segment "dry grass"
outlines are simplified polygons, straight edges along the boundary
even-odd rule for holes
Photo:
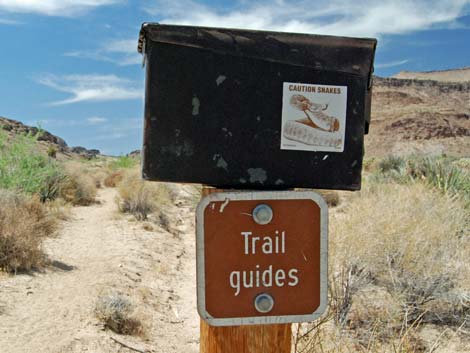
[[[95,313],[99,320],[103,323],[105,327],[119,334],[132,335],[142,335],[144,332],[143,323],[135,316],[135,308],[131,301],[125,296],[119,293],[111,293],[111,294],[99,297],[95,307]]]
[[[360,197],[353,201],[346,214],[340,215],[333,221],[333,237],[332,247],[333,275],[342,269],[351,273],[352,281],[367,282],[384,288],[399,302],[402,312],[408,322],[412,322],[423,315],[422,320],[426,322],[440,322],[445,324],[464,318],[460,315],[446,311],[460,302],[468,300],[466,291],[460,285],[469,281],[469,264],[466,252],[469,248],[469,236],[462,233],[468,215],[462,205],[454,199],[418,184],[404,186],[382,184],[361,193]]]
[[[104,185],[107,187],[117,187],[118,184],[123,180],[123,176],[124,172],[122,171],[116,171],[118,172],[113,172],[104,179]]]
[[[65,165],[65,171],[66,177],[61,184],[60,189],[60,195],[62,199],[74,205],[80,205],[84,206],[89,205],[95,202],[97,192],[96,181],[90,175],[86,168],[86,166],[80,163],[70,163]]]
[[[65,200],[61,198],[57,198],[57,199],[51,201],[47,201],[45,204],[48,210],[50,215],[54,218],[58,220],[65,221],[69,220],[71,217],[71,210],[72,206],[65,201]]]
[[[104,185],[104,181],[107,177],[108,175],[105,170],[104,170],[101,168],[94,168],[90,174],[90,176],[94,182],[95,183],[95,187],[98,189],[99,189],[106,185]]]
[[[326,317],[314,323],[307,323],[294,325],[293,332],[294,353],[350,353],[354,352],[369,353],[407,353],[430,352],[430,350],[426,350],[426,346],[423,340],[418,336],[419,327],[418,322],[410,326],[404,326],[396,332],[392,340],[385,341],[380,337],[380,333],[383,329],[379,323],[374,324],[367,338],[361,342],[352,332],[341,329],[336,326]]]
[[[30,198],[5,190],[0,190],[0,270],[12,273],[29,270],[42,267],[45,263],[45,256],[42,250],[42,244],[45,238],[54,234],[56,227],[56,222],[55,218],[48,214],[45,206],[36,198]]]
[[[366,189],[357,199],[353,200],[346,214],[338,215],[332,222],[334,236],[332,242],[330,258],[333,262],[333,275],[342,269],[352,274],[356,281],[365,278],[371,283],[385,288],[398,299],[408,322],[413,322],[426,311],[424,321],[447,321],[452,319],[440,311],[447,304],[451,306],[462,300],[470,293],[464,293],[463,288],[459,288],[459,283],[468,283],[470,274],[468,257],[469,243],[469,234],[462,234],[468,215],[461,203],[447,195],[431,190],[420,184],[402,186],[395,185],[380,184],[372,188]]]
[[[161,211],[163,207],[171,201],[171,197],[169,192],[163,183],[155,183],[147,182],[142,180],[138,171],[133,170],[126,172],[121,183],[119,184],[118,189],[120,198],[118,202],[119,210],[124,213],[130,213],[138,220],[146,220],[150,214],[157,212],[159,213],[158,217],[161,222],[166,223],[167,220]]]
[[[470,317],[470,235],[468,231],[468,211],[460,199],[441,192],[422,183],[414,183],[402,185],[381,183],[366,186],[364,190],[354,195],[342,209],[332,213],[330,218],[329,273],[329,313],[315,323],[302,325],[295,338],[296,352],[430,352],[432,344],[424,341],[420,334],[422,327],[431,324],[455,330],[459,327],[469,327]]]

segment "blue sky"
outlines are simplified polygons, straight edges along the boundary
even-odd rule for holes
[[[253,1],[241,0],[235,1],[95,0],[0,0],[0,115],[34,125],[40,124],[46,129],[62,137],[72,146],[80,145],[89,148],[97,148],[107,154],[119,155],[140,148],[142,132],[144,72],[141,67],[141,58],[136,51],[138,33],[142,22],[151,22],[273,30],[322,34],[375,37],[379,40],[375,69],[377,75],[384,76],[392,75],[402,70],[417,71],[440,70],[470,66],[470,0],[394,0],[338,0],[294,1],[268,0]]]

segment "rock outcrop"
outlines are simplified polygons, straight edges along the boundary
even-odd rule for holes
[[[83,157],[84,158],[89,159],[96,158],[100,153],[100,151],[96,149],[90,149],[90,150],[80,146],[77,146],[69,148],[70,152],[77,154]]]
[[[4,130],[10,134],[18,135],[23,134],[30,134],[34,136],[38,135],[38,141],[41,141],[48,145],[54,147],[59,152],[66,154],[74,154],[89,159],[94,158],[100,154],[100,150],[93,149],[89,150],[83,147],[69,147],[65,141],[65,140],[45,130],[41,130],[36,127],[29,126],[17,121],[0,116],[0,130]]]
[[[457,91],[458,92],[470,92],[470,81],[464,82],[443,82],[431,80],[413,79],[384,78],[376,76],[374,78],[374,85],[386,87],[401,88],[414,87],[437,89],[439,92],[446,93]]]
[[[4,118],[6,117],[0,117],[0,128],[6,131],[16,134],[30,134],[34,136],[37,135],[40,130],[36,127],[32,127],[15,120]],[[39,141],[45,141],[52,144],[57,145],[58,149],[64,152],[68,147],[66,142],[61,138],[52,134],[45,130],[41,130],[41,133],[38,138]]]

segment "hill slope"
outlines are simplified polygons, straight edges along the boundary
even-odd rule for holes
[[[42,130],[38,138],[38,148],[46,153],[51,148],[57,151],[57,155],[59,159],[64,159],[79,156],[87,158],[91,158],[97,156],[101,152],[95,149],[89,150],[83,147],[69,147],[65,141],[65,140],[45,130]],[[29,134],[34,135],[38,134],[39,130],[37,127],[32,127],[15,120],[10,119],[0,116],[0,131],[3,130],[9,135]]]
[[[431,80],[443,82],[466,82],[470,81],[470,67],[464,67],[464,68],[449,70],[432,71],[422,72],[418,72],[402,71],[392,77],[402,79],[408,79]]]
[[[383,78],[375,77],[373,91],[371,124],[369,134],[366,138],[366,156],[380,156],[390,154],[437,154],[444,153],[455,155],[466,156],[470,155],[470,81],[454,82],[444,82],[428,80],[414,79]],[[446,72],[447,77],[453,77],[466,68],[455,72]]]

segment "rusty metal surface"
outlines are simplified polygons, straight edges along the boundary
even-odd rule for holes
[[[202,183],[224,188],[265,189],[283,189],[297,187],[356,190],[360,189],[363,149],[363,136],[370,118],[371,74],[376,41],[372,39],[361,39],[271,32],[144,24],[141,31],[139,49],[146,57],[145,123],[143,153],[143,177],[149,180]],[[282,150],[280,146],[281,134],[282,87],[284,82],[312,83],[347,87],[347,101],[344,152],[318,152]]]
[[[225,55],[231,55],[255,58],[259,60],[282,63],[290,65],[296,65],[324,71],[342,72],[362,76],[370,76],[374,56],[367,55],[375,48],[376,43],[375,39],[328,36],[305,34],[218,28],[151,24],[147,23],[142,26],[140,44],[145,40],[155,42],[208,50]],[[138,51],[142,52],[143,45],[139,44]]]

